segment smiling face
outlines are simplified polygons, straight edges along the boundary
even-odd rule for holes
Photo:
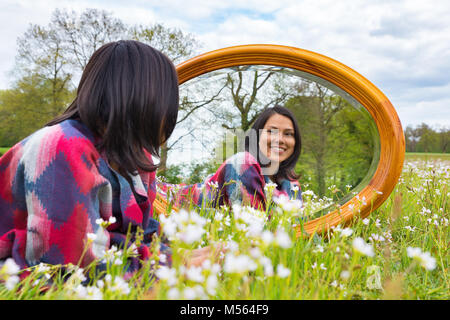
[[[267,120],[261,133],[260,132],[259,147],[261,152],[269,159],[274,162],[280,163],[286,160],[293,154],[295,146],[295,130],[292,121],[288,117],[275,113]]]

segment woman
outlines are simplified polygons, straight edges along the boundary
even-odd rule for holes
[[[235,203],[249,205],[258,209],[265,210],[266,201],[265,188],[271,184],[277,185],[273,192],[273,197],[279,197],[283,196],[293,199],[302,199],[297,176],[294,171],[295,166],[301,151],[301,138],[297,122],[290,110],[280,106],[276,106],[267,109],[261,113],[246,136],[245,147],[245,152],[238,153],[226,160],[213,175],[211,175],[202,183],[182,187],[158,182],[160,192],[170,193],[170,189],[177,190],[175,197],[176,201],[175,205],[180,206],[186,205],[191,202],[200,206],[205,198],[215,206],[226,205],[230,206]]]
[[[77,264],[80,260],[82,267],[101,257],[105,251],[114,245],[118,247],[125,244],[127,231],[143,230],[143,242],[137,249],[140,257],[130,260],[130,272],[139,267],[139,259],[147,259],[151,254],[150,247],[152,235],[159,232],[159,223],[152,218],[155,195],[155,166],[152,161],[152,155],[157,156],[160,145],[169,138],[175,125],[178,112],[178,82],[175,67],[165,55],[151,47],[136,41],[120,41],[105,44],[93,54],[82,75],[75,99],[65,112],[42,128],[14,146],[0,160],[0,259],[12,258],[23,269],[40,263],[59,264]],[[206,249],[192,256],[203,259],[208,253]],[[88,250],[83,252],[88,239],[94,239]],[[160,250],[169,254],[167,245],[161,244]],[[112,222],[106,228],[102,221]]]

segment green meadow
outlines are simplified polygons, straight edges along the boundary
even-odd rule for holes
[[[303,207],[281,202],[270,210],[271,220],[267,219],[267,213],[239,206],[215,209],[208,202],[199,208],[176,213],[169,211],[167,216],[159,216],[163,231],[171,241],[172,265],[166,265],[167,257],[157,255],[158,238],[154,238],[153,257],[143,263],[142,269],[128,278],[124,272],[129,257],[137,254],[133,246],[125,250],[116,247],[106,251],[102,259],[83,269],[75,265],[65,266],[39,265],[29,269],[30,274],[20,281],[19,272],[10,261],[0,268],[0,299],[188,299],[289,299],[348,300],[429,299],[448,300],[450,296],[449,265],[450,255],[449,201],[450,155],[407,154],[402,174],[394,190],[387,200],[366,219],[358,219],[352,226],[338,226],[329,234],[302,239],[295,237],[294,226],[300,225],[312,212],[307,211],[321,201],[314,193],[303,190]],[[185,261],[193,249],[206,246],[224,249],[215,251],[201,266],[192,265]],[[94,273],[96,263],[106,263],[105,271]],[[87,250],[94,240],[86,239]]]

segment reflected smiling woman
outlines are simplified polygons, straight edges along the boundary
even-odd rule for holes
[[[232,206],[233,204],[248,205],[256,209],[266,210],[266,193],[267,187],[274,186],[272,196],[277,197],[284,197],[301,200],[301,193],[298,178],[294,171],[295,165],[300,155],[301,149],[301,139],[297,122],[290,110],[277,105],[262,112],[257,119],[245,137],[245,151],[237,153],[226,160],[214,174],[208,176],[203,183],[199,183],[192,185],[176,185],[159,182],[160,193],[170,193],[169,189],[176,190],[175,201],[175,206],[185,206],[191,203],[200,206],[205,199],[215,207],[223,205]]]

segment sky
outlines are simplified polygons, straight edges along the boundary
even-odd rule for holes
[[[403,127],[425,123],[435,128],[450,127],[450,0],[343,0],[339,1],[331,0],[177,0],[129,0],[125,1],[111,0],[75,0],[0,0],[0,38],[2,42],[0,49],[0,90],[11,86],[10,74],[13,70],[17,50],[16,41],[26,30],[30,23],[45,26],[50,22],[52,12],[57,8],[81,12],[87,8],[103,9],[130,25],[161,23],[167,27],[180,29],[184,32],[191,33],[201,44],[200,53],[230,46],[245,44],[276,44],[297,47],[325,55],[352,68],[369,80],[387,96],[396,110]]]

